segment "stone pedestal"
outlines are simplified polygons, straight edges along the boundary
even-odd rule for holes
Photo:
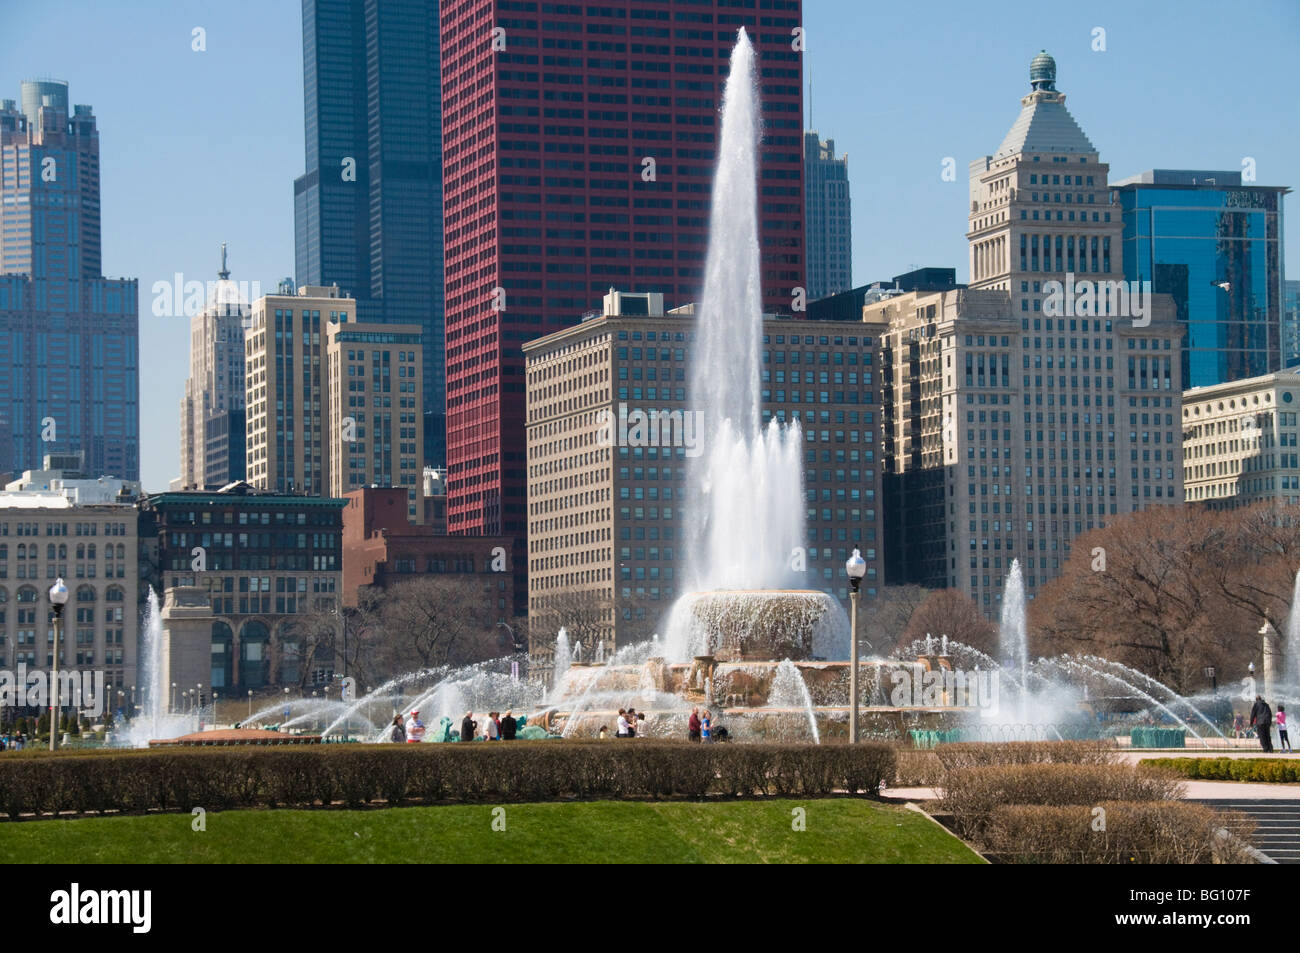
[[[161,653],[162,680],[167,694],[167,705],[171,700],[171,684],[177,685],[179,690],[193,689],[202,683],[205,696],[211,694],[211,648],[213,616],[207,590],[196,587],[175,587],[166,590],[161,616],[163,631]]]

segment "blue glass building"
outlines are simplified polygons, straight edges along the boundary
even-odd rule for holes
[[[1188,326],[1182,355],[1184,388],[1212,385],[1268,374],[1283,367],[1283,301],[1282,212],[1286,188],[1243,184],[1240,171],[1152,170],[1112,184],[1123,214],[1123,270],[1128,281],[1152,281],[1152,291],[1173,296],[1179,320]]]
[[[90,105],[69,106],[67,83],[59,81],[23,81],[20,106],[13,100],[0,101],[0,475],[41,468],[45,454],[82,451],[86,475],[139,479],[138,335],[138,289],[136,279],[102,277],[98,131]]]
[[[446,461],[441,94],[438,0],[303,0],[303,27],[306,170],[294,183],[297,284],[337,285],[356,299],[358,320],[420,325],[422,329],[423,373],[422,412],[426,463],[442,466]]]

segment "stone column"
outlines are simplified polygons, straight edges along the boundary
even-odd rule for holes
[[[1274,687],[1278,682],[1284,670],[1284,651],[1279,634],[1267,618],[1263,627],[1259,630],[1263,640],[1262,652],[1263,658],[1263,696],[1270,705],[1275,705]]]

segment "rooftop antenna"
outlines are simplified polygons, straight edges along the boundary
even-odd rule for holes
[[[218,274],[221,280],[228,280],[230,273],[227,264],[227,243],[221,242],[221,267]]]

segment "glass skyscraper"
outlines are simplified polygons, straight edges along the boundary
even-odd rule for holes
[[[1182,354],[1184,388],[1207,386],[1263,375],[1282,368],[1282,219],[1283,197],[1290,189],[1243,184],[1240,171],[1152,170],[1112,184],[1123,212],[1123,271],[1129,281],[1151,281],[1152,292],[1170,294],[1187,331]]]
[[[445,393],[441,98],[438,0],[303,0],[306,172],[294,182],[297,284],[332,286],[356,298],[358,320],[420,325],[422,331],[423,389],[421,397],[426,463],[441,465],[445,462]]]
[[[138,291],[136,279],[102,277],[98,131],[90,105],[69,106],[68,84],[58,81],[26,81],[21,84],[21,106],[13,100],[0,100],[0,474],[40,468],[45,454],[82,451],[87,475],[139,479],[138,340]]]

